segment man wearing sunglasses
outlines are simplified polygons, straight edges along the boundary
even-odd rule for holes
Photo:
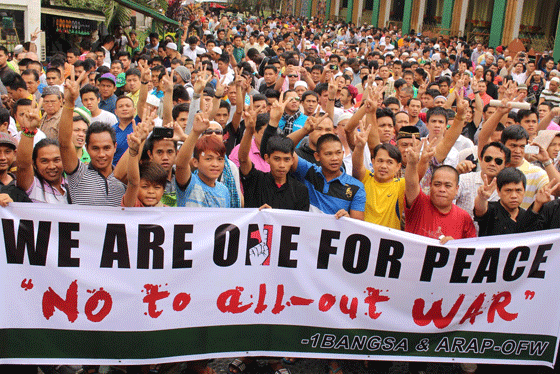
[[[510,162],[510,150],[499,142],[491,142],[484,146],[481,153],[481,157],[478,161],[480,164],[480,170],[461,175],[459,182],[459,191],[456,198],[456,205],[468,212],[470,216],[474,219],[474,203],[478,190],[484,183],[484,176],[490,182],[497,176],[499,172],[505,168],[506,164]],[[487,200],[494,203],[500,199],[496,191],[493,191]],[[475,226],[478,232],[478,227],[475,221]]]

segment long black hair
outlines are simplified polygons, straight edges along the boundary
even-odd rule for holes
[[[41,184],[45,200],[46,202],[45,189],[45,185],[46,183],[53,191],[54,189],[51,184],[40,175],[37,170],[36,163],[38,155],[39,150],[46,147],[53,145],[60,149],[59,142],[55,139],[49,138],[45,138],[41,140],[34,146],[32,154],[32,163],[33,161],[34,174]],[[69,198],[68,189],[66,189],[67,198]],[[56,199],[56,195],[55,196]]]

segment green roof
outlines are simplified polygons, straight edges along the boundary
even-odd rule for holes
[[[172,24],[177,26],[181,26],[179,22],[170,18],[169,18],[155,10],[149,7],[137,3],[132,0],[114,0],[124,6],[152,18],[165,23]]]

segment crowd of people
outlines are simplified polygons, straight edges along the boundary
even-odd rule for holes
[[[95,42],[85,37],[81,44],[55,54],[47,63],[39,61],[30,43],[18,47],[13,54],[0,45],[0,186],[0,206],[15,202],[136,207],[198,207],[284,209],[317,212],[359,220],[440,240],[442,244],[461,238],[529,232],[560,227],[560,125],[560,63],[546,53],[536,59],[522,52],[513,54],[504,46],[493,48],[454,37],[429,39],[415,33],[403,34],[397,29],[281,17],[253,21],[201,12],[192,20],[184,20],[181,40],[152,33],[141,47],[134,33],[126,34],[121,28]],[[232,373],[250,372],[251,360],[239,357],[229,366]],[[342,373],[339,363],[331,362],[330,373]],[[197,363],[186,367],[201,373],[206,367]],[[463,372],[475,372],[476,365],[461,365]],[[380,370],[388,370],[382,363],[367,364]],[[411,371],[423,372],[422,366],[411,365]]]

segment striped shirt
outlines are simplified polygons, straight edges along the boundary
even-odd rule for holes
[[[68,186],[72,204],[99,206],[111,206],[120,207],[122,198],[126,190],[126,185],[114,177],[113,172],[106,178],[90,164],[85,164],[80,161],[75,171],[67,175]]]
[[[553,103],[555,107],[560,105],[560,91],[554,92],[551,91],[547,89],[541,92],[540,97],[542,100],[544,97],[544,101],[548,101]]]
[[[547,174],[544,170],[537,166],[531,164],[526,160],[524,160],[523,164],[517,168],[524,173],[527,181],[527,184],[525,194],[523,201],[520,206],[522,208],[527,210],[534,201],[535,200],[535,196],[538,190],[549,182],[549,179]]]

